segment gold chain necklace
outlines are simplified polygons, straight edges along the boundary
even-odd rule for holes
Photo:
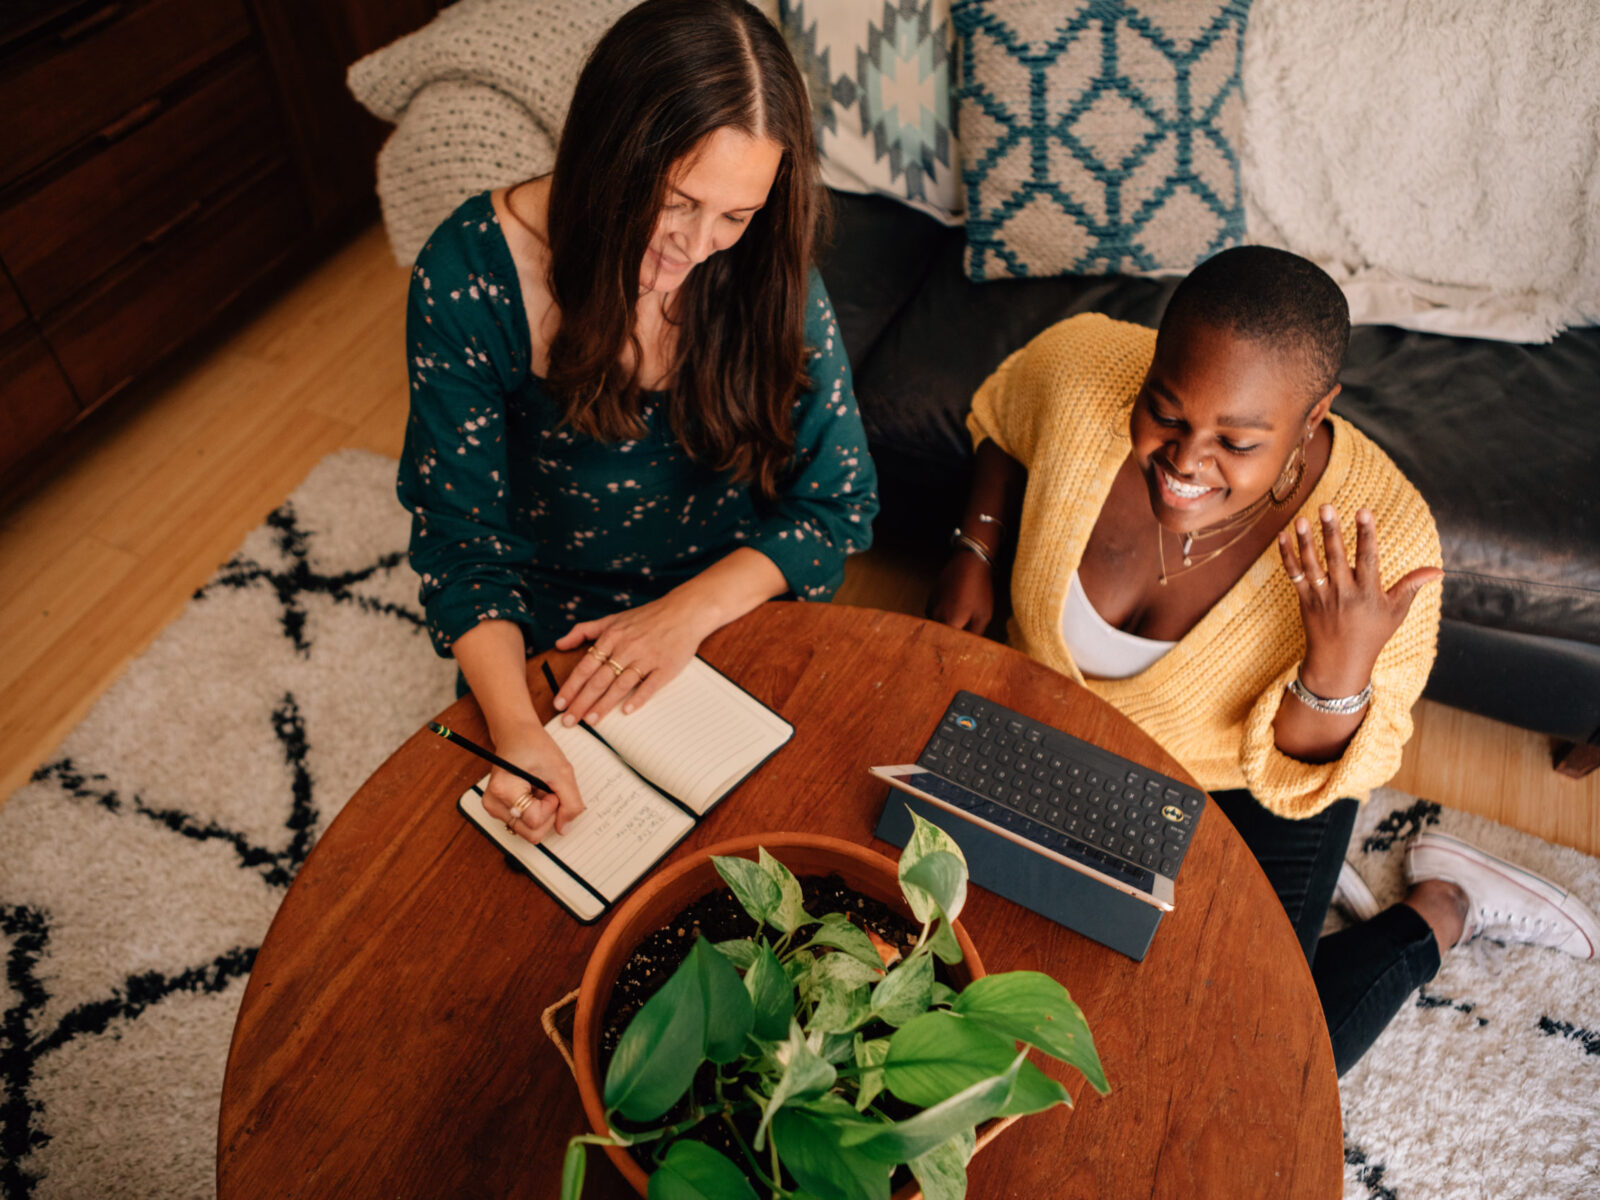
[[[1237,544],[1251,532],[1268,510],[1270,495],[1265,495],[1247,509],[1213,526],[1197,532],[1184,533],[1182,540],[1182,566],[1169,573],[1165,567],[1164,544],[1164,529],[1158,524],[1158,555],[1160,567],[1160,584],[1164,586],[1172,578],[1207,564]],[[1222,545],[1195,558],[1192,553],[1195,541],[1221,535],[1241,526],[1239,532]]]

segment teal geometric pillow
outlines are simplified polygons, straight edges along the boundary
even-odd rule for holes
[[[1006,277],[1187,271],[1209,255],[1243,240],[1245,222],[1239,164],[1243,106],[1240,68],[1249,0],[953,0],[951,14],[961,40],[961,82],[957,89],[967,207],[967,271],[975,282]]]
[[[887,195],[949,224],[959,224],[963,195],[954,125],[953,74],[957,60],[948,0],[779,0],[779,24],[808,84],[824,183],[844,191]]]

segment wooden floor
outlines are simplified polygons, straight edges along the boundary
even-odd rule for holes
[[[0,516],[0,628],[7,630],[0,660],[0,799],[22,784],[94,701],[254,527],[289,494],[318,460],[338,448],[360,447],[395,456],[400,448],[407,400],[402,327],[407,272],[394,264],[380,230],[374,226],[212,348],[173,369],[154,394],[86,430],[74,459],[45,486]],[[1551,769],[1549,743],[1542,737],[1423,701],[1415,712],[1417,728],[1394,786],[1510,824],[1555,842],[1600,854],[1600,771],[1584,781],[1565,780]],[[882,546],[852,561],[841,601],[920,614],[931,576],[925,556]]]

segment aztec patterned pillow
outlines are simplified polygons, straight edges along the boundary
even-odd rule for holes
[[[949,17],[950,0],[779,0],[780,24],[809,87],[825,183],[842,191],[883,194],[911,205],[948,224],[959,224],[962,203],[953,107],[955,40]]]
[[[1205,258],[1243,239],[1245,224],[1239,163],[1243,108],[1241,77],[1243,35],[1250,0],[955,0],[950,12],[961,39],[959,106],[967,203],[967,271],[974,281],[1055,274],[1184,273]]]

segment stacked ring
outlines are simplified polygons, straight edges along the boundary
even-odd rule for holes
[[[597,658],[603,662],[609,662],[609,657],[604,652],[600,651],[597,643],[591,643],[586,650],[586,654]]]
[[[1305,579],[1305,575],[1303,572],[1297,574],[1289,575],[1288,580],[1292,583],[1297,584]]]
[[[1324,576],[1320,578],[1312,580],[1313,587],[1322,587],[1328,583],[1328,576]]]
[[[535,798],[533,792],[529,791],[522,796],[511,808],[506,824],[507,832],[513,832],[516,824],[523,814],[532,804]]]
[[[605,664],[612,669],[616,677],[620,677],[627,668],[620,665],[613,659],[608,657]]]

